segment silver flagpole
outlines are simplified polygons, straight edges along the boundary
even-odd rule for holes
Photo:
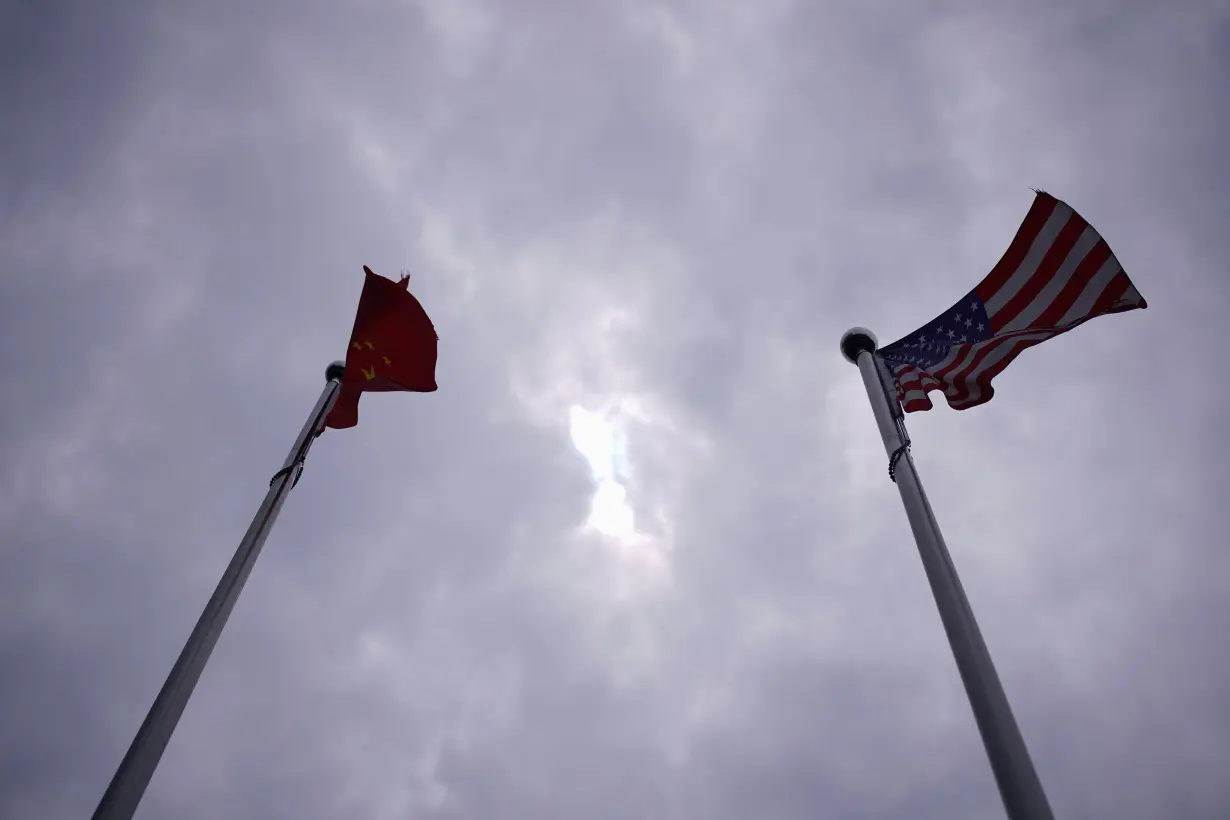
[[[873,334],[864,328],[852,328],[841,339],[842,356],[859,367],[890,463],[890,474],[897,484],[914,537],[1008,817],[1012,820],[1053,820],[1053,815],[1039,779],[921,483],[911,457],[900,403],[890,396],[882,364],[875,354],[878,344]]]
[[[312,443],[322,430],[325,419],[337,400],[345,363],[333,362],[326,370],[326,385],[281,469],[274,475],[265,498],[130,746],[92,816],[93,820],[131,820],[231,612],[286,498],[297,482]]]

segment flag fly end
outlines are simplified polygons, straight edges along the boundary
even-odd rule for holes
[[[879,345],[873,332],[863,327],[853,327],[842,336],[840,343],[841,352],[847,361],[856,364],[859,355],[864,352],[874,353]]]

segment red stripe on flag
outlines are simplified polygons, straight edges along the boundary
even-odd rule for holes
[[[1108,312],[1126,293],[1131,286],[1130,280],[1125,272],[1121,268],[1115,275],[1099,297],[1090,313],[1091,317]]]
[[[1076,302],[1088,284],[1112,254],[1106,242],[1100,239],[1073,272],[1072,276],[1052,303],[1048,306],[1033,324],[1038,327],[1054,326]]]
[[[1031,208],[1008,249],[999,262],[975,289],[977,296],[985,303],[1004,286],[1023,261],[1033,243],[1043,229],[1058,203],[1056,199],[1045,193],[1038,193]]]
[[[1008,353],[997,362],[981,371],[970,381],[980,387],[981,393],[977,401],[969,401],[971,391],[968,384],[959,383],[956,388],[959,395],[957,401],[964,405],[961,409],[978,405],[990,400],[992,394],[991,381],[1009,365],[1024,350],[1048,340],[1055,334],[1050,334],[1042,338],[1016,340],[1010,343],[1011,347]]]
[[[975,355],[973,359],[958,372],[945,375],[945,381],[953,386],[953,393],[950,397],[950,406],[969,397],[968,382],[976,380],[982,365],[982,362],[1006,344],[1011,344],[1011,340],[1003,339],[987,345]],[[980,385],[985,389],[986,385]]]
[[[981,342],[961,344],[953,347],[947,364],[932,373],[935,378],[945,383],[949,382],[949,377],[956,369],[961,368],[968,354],[979,344],[993,346],[994,337]]]
[[[1075,211],[1058,234],[1055,240],[1042,259],[1037,269],[1006,304],[990,318],[992,331],[998,332],[1014,319],[1036,299],[1046,285],[1050,283],[1088,225]]]
[[[897,386],[897,399],[902,405],[903,410],[908,413],[929,410],[934,406],[928,396],[930,390],[943,390],[943,386],[932,378],[929,374],[914,366],[907,365],[895,367],[894,376]],[[921,394],[907,399],[907,394]]]
[[[1009,361],[1013,358],[1012,347],[1022,343],[1020,336],[1025,334],[1016,334],[996,338],[979,352],[969,364],[945,379],[954,387],[952,397],[954,401],[965,401],[969,399],[970,390],[969,385],[976,384],[985,391],[989,384],[989,378],[984,374],[995,366]],[[987,359],[1003,350],[1006,346],[1010,353],[1002,360],[991,366],[983,365]],[[1030,344],[1038,343],[1031,340]]]

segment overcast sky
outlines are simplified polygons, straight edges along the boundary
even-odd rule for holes
[[[223,0],[197,3],[0,1],[0,648],[0,818],[88,818],[318,394],[327,362],[343,356],[366,264],[392,279],[404,268],[440,333],[439,393],[367,396],[358,427],[320,437],[137,814],[143,820],[482,819],[486,820],[1000,819],[1002,808],[857,374],[836,348],[848,326],[869,325],[885,344],[931,319],[979,282],[1005,249],[1039,187],[1071,203],[1107,237],[1150,309],[1098,320],[1026,353],[999,378],[990,405],[911,415],[915,459],[1058,818],[1221,820],[1230,812],[1230,571],[1224,317],[1229,291],[1230,2],[980,2]]]

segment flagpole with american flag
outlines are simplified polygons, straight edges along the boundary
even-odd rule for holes
[[[1052,820],[1053,816],[1019,729],[910,456],[905,428],[896,402],[890,402],[883,383],[874,334],[864,328],[848,330],[840,345],[844,356],[859,367],[890,462],[892,470],[926,574],[996,780],[1009,818],[1013,820]]]
[[[1053,820],[1052,811],[914,465],[903,414],[932,409],[929,392],[942,391],[952,409],[963,410],[986,403],[993,397],[992,380],[1023,351],[1100,316],[1148,307],[1100,234],[1066,203],[1038,190],[1033,204],[1004,256],[978,286],[936,319],[881,350],[873,333],[862,327],[848,330],[839,344],[844,357],[859,368],[889,460],[889,477],[896,483],[1009,820]]]
[[[408,289],[408,274],[395,283],[364,267],[365,277],[345,362],[335,361],[326,368],[326,385],[281,468],[272,477],[266,496],[96,808],[91,820],[129,820],[133,817],[283,505],[301,475],[309,449],[325,428],[344,429],[358,424],[358,401],[363,392],[434,392],[438,337],[429,316]]]

